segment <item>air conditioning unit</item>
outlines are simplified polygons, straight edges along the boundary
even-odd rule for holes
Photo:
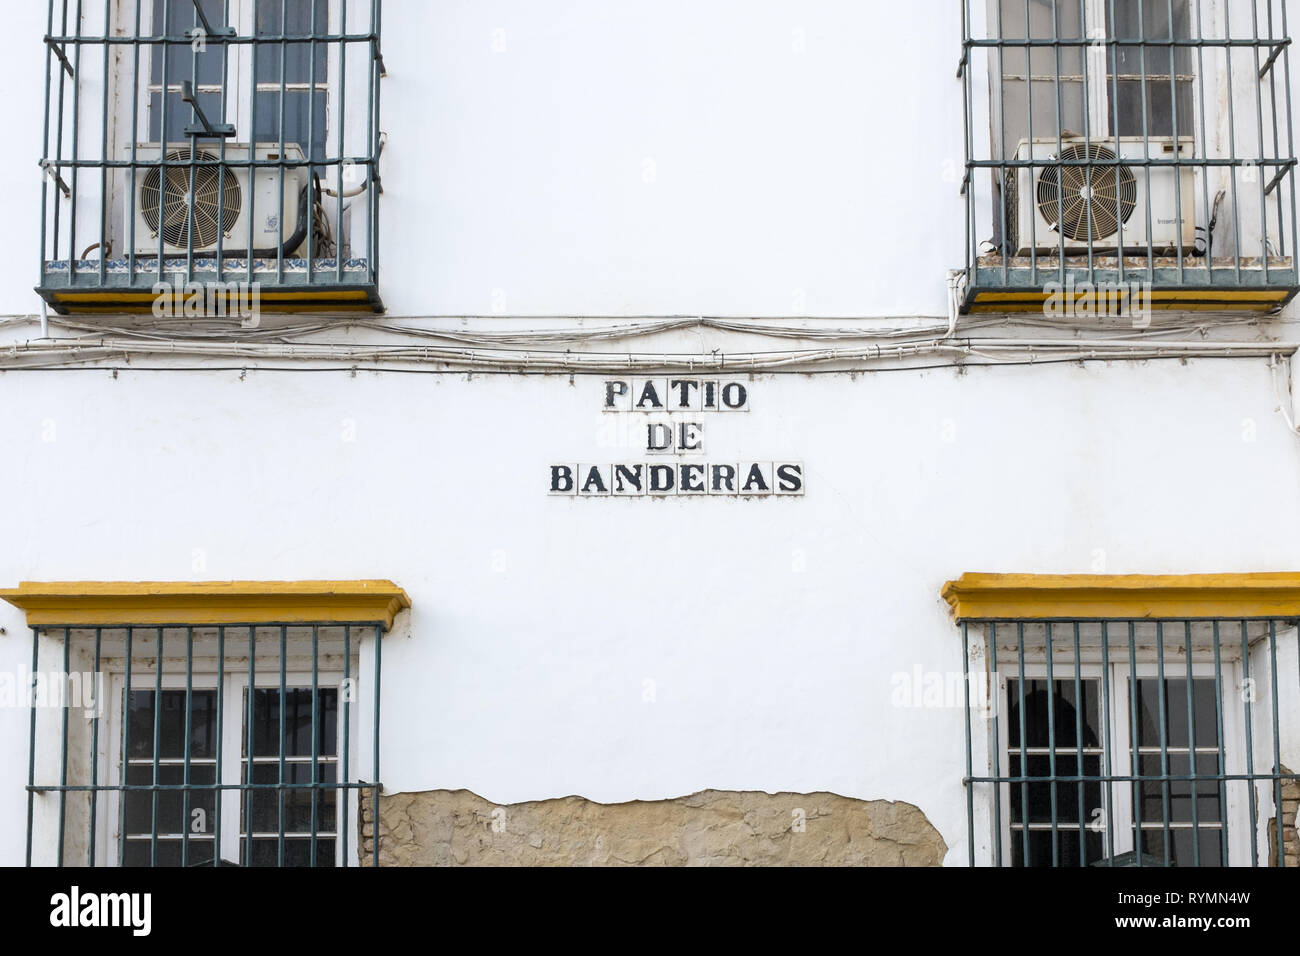
[[[1086,254],[1091,245],[1092,252],[1115,253],[1121,245],[1128,254],[1147,253],[1148,246],[1158,254],[1174,254],[1180,243],[1185,254],[1195,245],[1193,167],[1141,166],[1142,159],[1166,160],[1195,158],[1192,137],[1126,137],[1085,142],[1082,138],[1070,137],[1059,142],[1055,139],[1020,140],[1014,159],[1047,163],[1041,166],[1009,168],[1006,172],[1004,200],[1009,253],[1019,256],[1040,253]],[[1050,165],[1057,160],[1093,162],[1097,165]]]
[[[253,256],[274,256],[281,250],[286,256],[294,254],[306,238],[309,167],[283,168],[283,194],[281,198],[281,167],[194,165],[168,165],[164,168],[146,165],[134,168],[133,199],[135,226],[134,252],[138,256],[157,256],[161,234],[163,255],[186,255],[191,231],[195,254],[215,254],[220,233],[223,255],[247,256],[251,215]],[[189,164],[192,156],[190,143],[138,144],[136,161],[157,162],[165,150],[166,163]],[[301,146],[260,143],[252,147],[256,161],[303,161]],[[222,158],[220,145],[203,143],[194,148],[197,163],[216,163]],[[226,143],[224,160],[236,163],[250,160],[250,144]]]

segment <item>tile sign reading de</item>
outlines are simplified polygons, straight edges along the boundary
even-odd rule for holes
[[[801,462],[765,460],[699,461],[687,456],[705,455],[706,422],[710,432],[720,420],[725,425],[725,413],[750,411],[749,388],[742,382],[677,378],[608,380],[603,383],[602,410],[609,413],[645,413],[646,420],[636,428],[644,440],[644,454],[654,460],[616,463],[567,463],[550,465],[549,494],[585,497],[636,496],[796,496],[804,494],[804,470]]]

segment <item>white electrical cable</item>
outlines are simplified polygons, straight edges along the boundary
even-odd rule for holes
[[[225,358],[252,360],[317,360],[342,363],[404,363],[472,369],[563,372],[588,371],[623,373],[673,370],[741,373],[783,369],[795,370],[875,362],[896,362],[928,356],[946,356],[958,367],[963,359],[980,358],[993,362],[1073,361],[1187,357],[1266,357],[1280,353],[1293,354],[1299,346],[1268,343],[1163,342],[973,339],[950,342],[944,340],[765,352],[691,353],[546,351],[509,349],[474,349],[439,345],[349,346],[309,343],[213,342],[191,341],[149,342],[102,339],[96,343],[62,341],[14,344],[0,357],[0,367],[21,367],[44,361],[44,367],[147,356]]]
[[[360,194],[366,190],[368,184],[364,182],[354,187],[345,189],[339,192],[327,186],[321,186],[321,192],[332,198],[352,198]]]
[[[942,325],[882,326],[868,323],[856,328],[804,326],[779,326],[748,321],[699,318],[650,320],[615,326],[514,330],[508,328],[456,329],[399,324],[383,319],[358,320],[354,317],[296,326],[266,326],[238,331],[240,340],[286,340],[320,333],[334,335],[357,331],[381,335],[438,339],[467,344],[511,344],[520,346],[643,338],[667,332],[707,329],[766,337],[812,340],[874,341],[884,339],[924,339],[946,330]],[[236,320],[201,320],[193,318],[155,319],[149,318],[127,327],[80,323],[64,319],[55,322],[60,328],[78,333],[83,337],[99,338],[106,334],[171,341],[176,339],[227,340],[238,324]],[[1200,315],[1194,324],[1183,321],[1140,329],[1115,329],[1112,337],[1139,340],[1156,336],[1206,334],[1214,328],[1244,325],[1238,316],[1230,322]],[[1106,331],[1093,322],[1068,323],[1025,317],[1008,320],[978,315],[967,320],[967,330],[990,327],[1052,329],[1062,333],[1086,331],[1092,334]]]
[[[145,316],[129,327],[111,327],[59,317],[49,321],[72,335],[9,347],[0,366],[78,364],[134,355],[217,356],[262,359],[431,363],[460,368],[562,371],[582,369],[616,371],[727,369],[823,368],[846,363],[900,361],[926,355],[950,357],[956,365],[966,357],[1008,362],[1051,356],[1056,360],[1153,356],[1261,356],[1295,352],[1296,346],[1270,342],[1219,341],[1208,336],[1212,330],[1258,324],[1198,315],[1155,328],[1103,330],[1093,323],[1067,324],[1036,318],[969,317],[965,338],[952,339],[952,326],[907,324],[884,327],[871,323],[856,328],[776,325],[769,321],[688,317],[665,317],[605,326],[550,329],[452,329],[393,323],[386,318],[321,321],[297,325],[236,330],[238,317],[225,321]],[[644,350],[595,351],[589,345],[706,329],[729,335],[749,335],[836,343],[832,345],[769,351],[712,349],[702,340],[699,351],[675,352]],[[1018,327],[1060,331],[1060,338],[972,337],[970,331],[992,327],[1006,332]],[[35,316],[0,317],[0,327],[30,322]],[[358,335],[377,337],[382,341],[360,342]],[[1087,339],[1071,336],[1083,330],[1091,332]]]
[[[1068,323],[1036,317],[968,316],[965,337],[954,339],[956,311],[950,310],[948,323],[888,325],[866,324],[858,328],[773,324],[773,320],[691,317],[626,318],[612,325],[542,329],[448,329],[351,316],[297,325],[236,330],[239,317],[223,322],[193,318],[143,318],[132,326],[112,327],[50,316],[0,316],[0,329],[41,322],[42,340],[10,343],[0,354],[0,368],[44,368],[74,367],[141,356],[262,361],[323,361],[331,363],[436,366],[450,370],[560,373],[585,372],[624,374],[676,371],[733,373],[806,370],[851,371],[865,364],[893,363],[898,369],[925,357],[941,357],[955,368],[974,358],[987,365],[1096,360],[1114,361],[1159,358],[1268,358],[1278,411],[1294,435],[1300,432],[1276,381],[1280,355],[1291,361],[1300,344],[1271,341],[1219,341],[1208,336],[1213,329],[1259,327],[1257,320],[1218,314],[1177,317],[1166,326],[1115,330],[1108,335],[1093,322]],[[583,344],[609,343],[689,330],[837,343],[832,345],[767,351],[710,349],[702,342],[699,352],[597,351]],[[975,329],[1009,330],[1016,328],[1058,330],[1060,338],[971,336]],[[319,336],[354,337],[354,332],[406,340],[396,344],[322,341]],[[960,288],[950,273],[950,306],[959,307]],[[50,338],[51,325],[72,334]],[[1075,337],[1088,330],[1090,338]]]
[[[1284,398],[1278,382],[1277,370],[1279,366],[1278,354],[1270,356],[1269,366],[1271,383],[1272,383],[1275,397],[1278,403],[1276,409],[1281,415],[1288,428],[1294,434],[1300,437],[1300,428],[1297,428],[1295,421],[1287,406],[1287,402]],[[1288,357],[1288,362],[1294,361],[1294,353]]]
[[[945,338],[952,338],[955,334],[960,312],[962,291],[965,283],[965,272],[961,270],[949,270],[947,277],[948,305],[948,326]]]

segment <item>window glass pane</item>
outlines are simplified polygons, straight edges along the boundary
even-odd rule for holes
[[[1221,865],[1221,842],[1223,835],[1219,829],[1200,829],[1194,833],[1189,827],[1170,830],[1170,861],[1173,866],[1194,866],[1193,839],[1200,843],[1200,867],[1217,867]],[[1141,841],[1143,852],[1163,866],[1164,862],[1165,834],[1163,828],[1144,828]]]
[[[327,57],[327,43],[291,42],[268,42],[258,47],[256,77],[259,83],[280,81],[282,48],[286,83],[310,82],[313,56],[315,60],[315,83],[322,84],[326,83]],[[258,0],[256,7],[256,36],[303,36],[328,34],[328,0],[315,0],[314,4],[303,0]],[[316,25],[313,31],[313,11]]]
[[[310,865],[311,840],[303,838],[285,839],[285,867],[304,867]],[[269,867],[278,866],[278,838],[261,838],[253,840],[253,852],[252,865]],[[333,838],[317,839],[317,867],[335,867],[335,842]],[[241,842],[241,862],[248,841],[244,838]]]
[[[1080,796],[1083,804],[1083,821],[1087,823],[1093,819],[1093,811],[1102,806],[1101,785],[1098,781],[1051,783],[1051,761],[1047,755],[1027,757],[1027,776],[1037,779],[1025,784],[1013,783],[1009,785],[1011,806],[1010,819],[1013,824],[1025,822],[1023,808],[1023,797],[1027,789],[1030,823],[1052,823],[1052,802],[1053,790],[1056,800],[1056,820],[1058,824],[1078,824]],[[1058,754],[1055,761],[1057,777],[1077,776],[1078,756]],[[1084,755],[1083,776],[1099,776],[1101,772],[1101,757]],[[1020,759],[1018,753],[1009,756],[1009,771],[1012,776],[1020,776]]]
[[[149,95],[149,128],[151,141],[158,142],[189,144],[189,138],[184,132],[187,127],[200,125],[191,105],[181,100],[177,92],[167,94],[166,136],[160,136],[162,93],[154,92]],[[222,123],[221,93],[200,93],[197,98],[200,106],[210,123]],[[205,141],[205,137],[199,136],[199,142]],[[214,144],[219,140],[211,139]]]
[[[151,840],[132,840],[127,842],[123,866],[130,867],[149,867],[151,863]],[[157,844],[157,866],[162,867],[178,867],[182,865],[183,848],[180,840],[159,840]],[[214,842],[211,838],[205,839],[190,838],[188,849],[190,867],[212,865]]]
[[[307,788],[285,789],[283,798],[284,832],[311,832],[312,790]],[[259,791],[253,805],[253,832],[278,832],[280,828],[280,797],[274,790]],[[335,811],[339,792],[332,790],[316,790],[316,832],[332,832],[335,828]],[[312,782],[312,765],[308,763],[285,764],[285,783],[308,784]],[[274,784],[279,782],[279,763],[257,763],[254,767],[253,783]],[[318,765],[318,781],[325,783],[334,783],[336,770],[334,763]],[[246,817],[241,823],[241,831],[248,830]]]
[[[1193,94],[1190,76],[1194,72],[1193,49],[1189,47],[1145,46],[1123,44],[1110,48],[1108,69],[1115,79],[1107,78],[1107,95],[1111,98],[1110,115],[1112,127],[1122,136],[1157,135],[1174,135],[1175,106],[1178,136],[1193,135]],[[1110,35],[1120,40],[1166,41],[1191,39],[1191,17],[1187,0],[1140,3],[1136,0],[1114,0],[1114,17],[1110,24]],[[1144,127],[1142,79],[1145,75],[1145,125]]]
[[[1107,3],[1107,17],[1110,23],[1109,34],[1119,41],[1131,40],[1160,41],[1191,39],[1192,35],[1188,0],[1114,0],[1111,20],[1111,4]],[[1141,45],[1117,45],[1112,65],[1119,73],[1142,74],[1144,61],[1146,75],[1191,72],[1194,50],[1189,47],[1147,46],[1144,60]]]
[[[991,82],[1000,98],[992,112],[994,126],[1000,130],[1002,155],[1013,159],[1018,142],[1030,134],[1029,106],[1032,100],[1032,131],[1034,139],[1053,139],[1058,135],[1085,134],[1085,58],[1082,46],[1053,46],[1018,47],[1011,45],[993,53],[989,61]],[[1049,40],[1055,37],[1077,40],[1087,36],[1078,0],[1032,0],[1001,0],[1001,38],[1010,41],[1028,39]],[[1089,130],[1095,138],[1102,132]]]
[[[1060,119],[1058,128],[1058,86],[1051,81],[1033,81],[1031,90],[1023,80],[1009,80],[1004,83],[1003,104],[1005,127],[1004,140],[1007,158],[1014,158],[1017,145],[1021,139],[1029,137],[1029,125],[1027,113],[1028,97],[1032,92],[1033,102],[1033,136],[1035,140],[1055,139],[1059,128],[1063,137],[1082,136],[1087,131],[1094,140],[1105,134],[1096,130],[1085,130],[1084,111],[1084,87],[1081,81],[1062,81],[1059,86],[1059,99]]]
[[[225,44],[215,42],[200,44],[205,48],[200,50],[192,43],[167,44],[166,68],[168,85],[178,85],[184,80],[194,81],[197,73],[197,83],[220,85]],[[189,31],[202,28],[192,0],[167,0],[165,12],[163,0],[153,0],[152,36],[181,38]],[[210,25],[214,27],[225,26],[222,0],[201,0],[203,11]],[[163,44],[151,45],[151,84],[161,84],[163,68]]]
[[[1001,0],[1002,38],[1009,40],[1037,39],[1045,40],[1054,38],[1077,40],[1085,37],[1082,22],[1083,5],[1077,0],[1035,0]],[[1003,73],[1024,76],[1027,61],[1031,64],[1033,74],[1050,76],[1081,75],[1083,58],[1080,46],[1066,46],[1059,49],[1059,71],[1056,49],[1050,46],[1022,47],[1008,47],[1003,52]]]
[[[297,143],[313,161],[322,161],[325,155],[326,135],[326,92],[287,91],[284,100],[284,143]],[[276,91],[261,91],[256,94],[255,141],[265,143],[280,143],[280,92]]]
[[[310,687],[286,687],[286,704],[283,717],[284,731],[284,752],[286,756],[310,757],[312,753],[311,739],[312,717],[312,691]],[[278,688],[258,688],[254,695],[254,740],[255,756],[264,757],[279,756],[281,721],[280,692]],[[337,689],[333,687],[321,687],[316,691],[319,707],[317,724],[318,738],[317,756],[333,756],[337,749]],[[243,752],[247,756],[247,737],[245,733]]]
[[[183,758],[185,737],[185,708],[186,690],[180,689],[162,691],[162,708],[159,722],[160,758]],[[191,722],[191,759],[214,757],[216,745],[216,690],[193,690],[192,695]],[[154,733],[154,690],[132,690],[129,696],[130,754],[132,758],[152,758]]]
[[[1165,79],[1148,79],[1146,83],[1147,105],[1145,120],[1146,136],[1169,136],[1175,134],[1174,125],[1176,119],[1178,136],[1193,136],[1195,127],[1193,112],[1193,93],[1191,80],[1176,82],[1176,115],[1173,104],[1174,100],[1169,81]],[[1140,136],[1144,134],[1142,100],[1143,85],[1140,80],[1120,80],[1107,91],[1111,98],[1110,120],[1113,128],[1118,128],[1120,136]],[[1153,151],[1153,158],[1160,158]]]
[[[189,828],[192,837],[198,834],[212,834],[215,823],[215,797],[213,789],[191,789],[189,796],[190,817],[187,825],[185,821],[184,791],[177,789],[158,790],[157,809],[157,833],[162,834],[178,834]],[[151,834],[153,830],[153,793],[149,791],[126,791],[126,829],[128,834]],[[151,785],[153,781],[153,764],[131,764],[127,770],[127,785]],[[169,764],[159,766],[158,784],[171,786],[184,784],[184,766]],[[210,785],[215,782],[215,764],[190,765],[190,785]]]
[[[196,866],[212,860],[216,797],[211,785],[215,783],[216,725],[216,690],[206,689],[192,691],[190,718],[191,763],[189,769],[188,814],[184,789],[161,789],[155,793],[147,790],[127,790],[123,795],[126,832],[128,836],[160,834],[156,858],[159,866],[179,866],[182,862],[182,846],[178,834],[189,832],[189,863]],[[154,722],[157,713],[159,736],[159,760],[183,760],[185,754],[186,690],[169,688],[158,695],[152,690],[132,690],[128,696],[127,715],[131,761],[124,772],[127,786],[149,786],[155,784],[153,760]],[[127,840],[123,866],[150,866],[150,840]],[[157,783],[165,787],[182,787],[186,783],[184,763],[161,763],[157,769]],[[155,700],[160,700],[161,706],[155,710]]]
[[[1029,840],[1029,867],[1051,867],[1053,859],[1053,833],[1049,830],[1032,830],[1027,835],[1021,831],[1013,831],[1011,835],[1011,865],[1018,867],[1024,866],[1024,840]],[[1060,866],[1078,866],[1080,834],[1078,829],[1070,830],[1058,830],[1056,834],[1057,857]],[[1104,833],[1085,829],[1083,835],[1086,866],[1104,857]]]
[[[1217,722],[1214,691],[1214,680],[1210,678],[1195,678],[1193,682],[1193,715],[1197,748],[1218,745]],[[1186,680],[1182,679],[1165,679],[1166,747],[1188,747]],[[1158,679],[1138,679],[1137,686],[1139,701],[1138,744],[1142,747],[1160,747],[1161,737]]]
[[[257,688],[253,694],[253,753],[264,759],[253,764],[251,779],[256,784],[311,784],[314,771],[310,760],[285,761],[282,782],[279,755],[283,743],[285,758],[312,756],[312,689],[308,687],[286,687],[282,707],[280,688]],[[269,838],[255,837],[252,842],[253,865],[276,865],[282,816],[284,832],[311,833],[313,802],[315,806],[316,833],[330,833],[335,829],[338,791],[308,787],[283,790],[267,789],[246,792],[241,808],[241,862],[247,849],[250,819],[252,832],[278,834]],[[337,751],[338,690],[334,687],[317,688],[317,758],[334,756]],[[310,839],[286,838],[285,863],[290,866],[309,865]],[[334,844],[332,839],[317,839],[317,865],[334,866]],[[337,781],[335,764],[317,760],[316,783],[328,785]],[[243,760],[242,780],[249,781],[248,759]],[[247,756],[247,733],[241,747]],[[285,726],[281,735],[281,717]]]
[[[1099,738],[1098,680],[1091,678],[1080,681],[1083,699],[1081,708],[1076,706],[1074,680],[1054,680],[1052,697],[1055,740],[1057,748],[1075,748],[1077,744],[1076,729],[1076,717],[1081,709],[1083,713],[1082,743],[1084,747],[1097,746]],[[1025,682],[1025,747],[1047,747],[1049,739],[1048,702],[1048,682],[1043,679],[1030,679]],[[1018,681],[1012,679],[1007,682],[1007,722],[1009,737],[1009,749],[1020,749],[1020,694]]]
[[[1029,136],[1031,121],[1035,140],[1074,135],[1102,139],[1111,136],[1191,136],[1194,132],[1193,100],[1194,48],[1147,45],[1130,42],[1104,48],[1105,77],[1092,72],[1086,46],[1014,46],[1015,40],[1085,39],[1103,34],[1120,40],[1158,42],[1192,39],[1192,12],[1189,0],[1115,0],[1106,4],[1104,23],[1087,21],[1088,5],[1074,0],[1000,0],[990,4],[990,18],[1000,14],[1001,39],[1011,44],[990,53],[989,66],[995,100],[991,115],[1002,156],[1013,157],[1018,141]],[[1106,103],[1107,128],[1099,129],[1087,121],[1089,100],[1099,109]],[[991,18],[990,28],[997,32],[1000,22]]]
[[[1193,788],[1196,795],[1197,823],[1216,822],[1221,819],[1218,783],[1213,780],[1200,781],[1174,780],[1168,782],[1170,822],[1192,822]],[[1165,783],[1159,779],[1134,785],[1134,791],[1142,793],[1141,816],[1144,822],[1164,822],[1164,805]],[[1184,752],[1167,754],[1169,776],[1185,776],[1189,774],[1189,756]],[[1140,775],[1144,777],[1159,777],[1161,773],[1161,756],[1157,754],[1143,754],[1140,758]],[[1197,773],[1211,777],[1217,773],[1218,761],[1217,754],[1197,754]]]

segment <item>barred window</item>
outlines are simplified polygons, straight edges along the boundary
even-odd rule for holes
[[[1220,788],[1218,718],[1232,703],[1238,681],[1215,682],[1211,665],[1195,664],[1190,705],[1186,678],[1158,678],[1154,664],[1138,666],[1136,679],[1127,665],[1110,665],[1104,679],[1099,666],[1082,666],[1078,681],[1055,679],[1049,689],[1043,665],[1029,666],[1025,678],[1007,677],[1003,694],[1005,766],[1010,777],[1024,780],[1002,785],[1008,813],[1004,858],[1014,866],[1106,865],[1115,834],[1123,834],[1113,850],[1118,855],[1141,852],[1149,865],[1225,865],[1228,851]],[[1107,765],[1138,778],[1129,786],[1118,786],[1106,777]],[[1234,760],[1245,744],[1239,739],[1223,755]],[[1226,682],[1228,698],[1220,698]]]
[[[379,0],[138,0],[93,6],[50,0],[46,82],[41,294],[59,313],[153,311],[159,286],[200,285],[227,305],[232,283],[257,284],[260,311],[293,311],[303,309],[383,311],[378,289],[379,105],[383,61],[379,45]]]
[[[1287,10],[1281,0],[1218,4],[1203,0],[964,0],[965,39],[959,73],[965,82],[967,243],[961,306],[967,312],[1041,311],[1055,284],[1123,291],[1125,306],[1204,311],[1274,311],[1300,290],[1295,261],[1297,226]]]
[[[1298,778],[1281,761],[1280,700],[1300,692],[1299,675],[1278,670],[1279,640],[1295,641],[1294,620],[1065,620],[991,621],[962,626],[976,670],[984,669],[990,696],[984,713],[968,713],[968,760],[982,753],[987,767],[968,776],[972,861],[1001,866],[1253,866],[1287,862],[1283,835],[1294,822],[1276,826],[1285,782]]]
[[[380,708],[383,638],[410,600],[392,581],[242,582],[28,582],[0,591],[0,598],[25,611],[32,630],[30,728],[27,800],[27,862],[43,865],[138,866],[351,866],[380,864],[372,812],[380,793]]]
[[[139,866],[341,866],[359,862],[359,791],[376,785],[360,778],[364,697],[371,703],[378,670],[361,679],[361,649],[376,650],[376,625],[287,625],[60,628],[37,633],[33,661],[64,655],[67,665],[50,673],[85,673],[96,698],[33,702],[32,748],[60,753],[58,766],[33,764],[32,799],[35,830],[57,830],[57,862]],[[82,708],[90,726],[68,728],[67,714]],[[60,704],[57,721],[36,719],[50,703]]]
[[[127,758],[110,762],[127,773],[120,818],[124,831],[122,866],[213,866],[219,849],[223,865],[335,866],[342,863],[340,791],[332,788],[339,778],[343,711],[339,707],[340,694],[350,702],[342,671],[318,675],[314,688],[308,675],[289,675],[282,695],[273,661],[271,675],[259,678],[250,705],[246,675],[226,675],[219,695],[213,677],[201,678],[201,688],[187,690],[180,674],[167,675],[159,692],[148,675],[135,676],[125,704],[125,727],[114,717],[109,723],[108,741],[126,741]],[[217,801],[216,784],[235,789],[252,783],[257,789],[238,789],[239,800]],[[112,799],[107,805],[109,821],[115,819]],[[237,729],[223,734],[218,755],[218,730]],[[216,813],[223,814],[222,827],[216,827]],[[249,746],[254,754],[250,775]]]

